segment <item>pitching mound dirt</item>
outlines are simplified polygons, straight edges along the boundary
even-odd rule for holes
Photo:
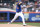
[[[24,26],[20,24],[0,24],[0,27],[37,27],[35,26],[29,26],[31,25]]]

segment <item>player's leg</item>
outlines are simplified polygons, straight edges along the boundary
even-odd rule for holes
[[[20,15],[22,19],[23,25],[27,25],[25,23],[25,20],[23,14],[21,13]]]
[[[10,24],[16,20],[18,16],[18,13],[16,13],[14,17],[11,21],[12,22],[7,23]]]

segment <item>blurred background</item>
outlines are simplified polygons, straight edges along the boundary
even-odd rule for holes
[[[13,17],[14,19],[14,16],[16,12],[15,13],[16,9],[16,1],[22,1],[23,2],[21,6],[21,8],[24,10],[22,10],[24,13],[24,17],[26,21],[29,21],[40,22],[40,0],[0,0],[0,21],[10,21]],[[18,22],[22,21],[20,16],[14,21],[20,21]]]
[[[38,12],[36,11],[40,12],[40,0],[0,0],[0,8],[5,8],[12,9],[14,10],[16,5],[16,3],[15,5],[16,1],[22,1],[23,2],[22,7],[26,7],[26,9],[24,9],[24,13],[25,11],[28,12]],[[27,8],[26,6],[31,6]],[[7,9],[5,9],[5,10],[6,10]]]

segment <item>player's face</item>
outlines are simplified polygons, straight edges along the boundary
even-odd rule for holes
[[[22,2],[18,2],[20,3],[21,6],[22,4]]]
[[[21,3],[23,2],[18,2]]]

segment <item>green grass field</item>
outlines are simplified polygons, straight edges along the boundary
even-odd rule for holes
[[[26,23],[27,25],[38,26],[40,27],[40,23]],[[16,22],[18,23],[15,22],[11,24],[23,24],[18,22]],[[0,24],[6,24],[8,23],[3,23],[5,22],[1,23],[0,21]]]

